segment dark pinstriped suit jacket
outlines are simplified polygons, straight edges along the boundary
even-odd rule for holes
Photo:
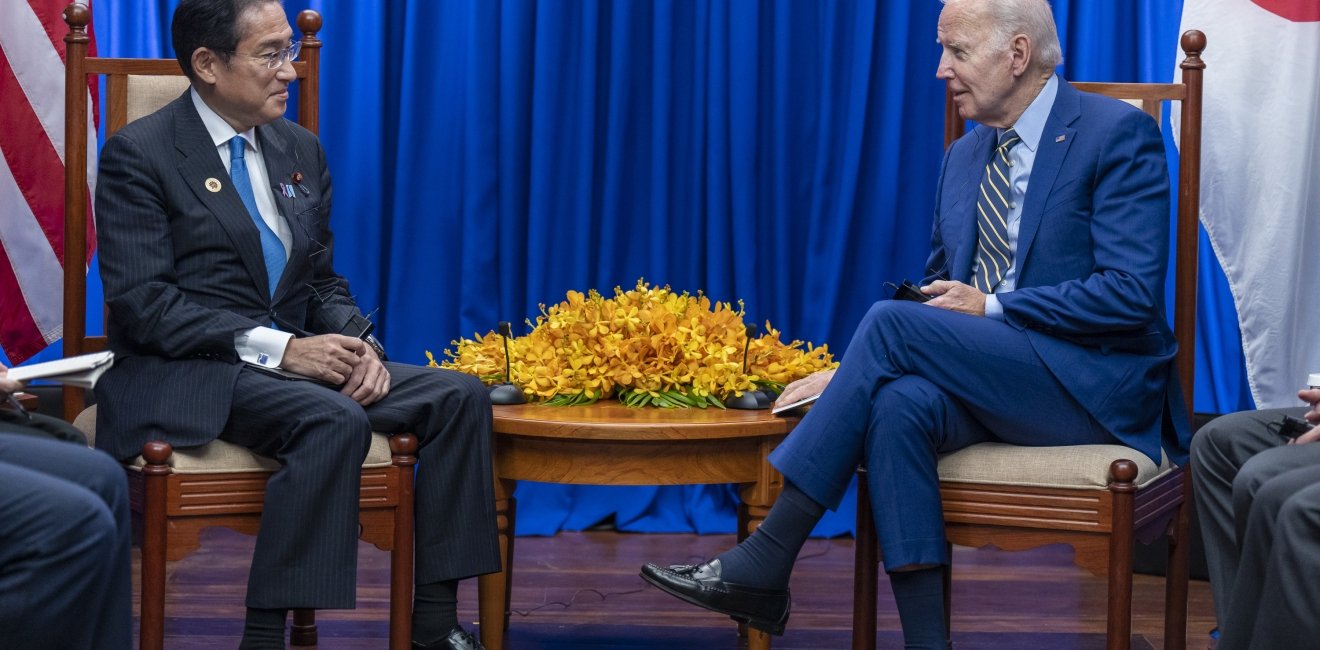
[[[271,186],[302,180],[293,199],[275,191],[276,205],[289,224],[293,240],[289,260],[274,297],[270,299],[258,230],[231,183],[223,163],[187,92],[161,110],[127,125],[106,141],[101,157],[96,205],[102,275],[109,312],[108,336],[118,361],[98,385],[98,445],[120,459],[138,454],[148,440],[165,440],[176,446],[199,446],[216,438],[226,423],[240,367],[233,343],[236,332],[271,323],[299,335],[338,332],[358,309],[348,294],[347,282],[332,269],[332,240],[328,222],[332,189],[324,155],[316,136],[284,118],[256,129]]]

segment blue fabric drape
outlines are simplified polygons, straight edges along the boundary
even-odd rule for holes
[[[519,323],[571,289],[629,287],[639,278],[726,300],[743,299],[752,321],[770,321],[788,337],[828,344],[841,354],[866,307],[884,293],[880,283],[917,275],[926,256],[942,133],[943,85],[933,77],[940,51],[934,41],[940,3],[885,0],[502,0],[391,0],[382,3],[312,0],[307,5],[324,13],[321,134],[335,177],[336,263],[365,309],[379,309],[380,334],[394,359],[424,363],[423,350],[439,353],[455,338],[492,329],[499,319]],[[1181,3],[1164,0],[1055,1],[1068,79],[1168,81],[1179,57],[1176,42]],[[730,487],[623,488],[524,484],[519,487],[520,534],[587,527],[611,516],[621,530],[733,531],[736,491]],[[1231,298],[1208,246],[1203,245],[1198,350],[1198,411],[1230,411],[1250,407]],[[176,0],[120,0],[94,3],[99,51],[109,56],[170,56],[168,24]],[[852,529],[852,501],[822,521],[817,534],[837,534]]]

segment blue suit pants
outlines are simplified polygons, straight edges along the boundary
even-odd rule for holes
[[[9,648],[39,648],[127,650],[131,644],[131,527],[126,476],[122,467],[104,452],[42,436],[13,433],[0,426],[0,645]]]
[[[1074,445],[1117,442],[1069,393],[1041,361],[1023,332],[997,320],[954,312],[914,302],[884,301],[874,304],[860,324],[830,384],[799,425],[769,458],[787,479],[820,504],[836,508],[858,466],[865,463],[886,571],[916,564],[944,564],[948,562],[936,465],[940,455],[980,442],[996,440],[1026,446]]]

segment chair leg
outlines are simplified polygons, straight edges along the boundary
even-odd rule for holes
[[[946,541],[946,553],[950,559],[950,562],[942,567],[943,596],[944,603],[944,614],[946,633],[946,638],[951,649],[952,646],[951,618],[952,608],[952,601],[951,597],[952,591],[952,544]]]
[[[414,572],[415,522],[414,468],[416,464],[417,438],[411,434],[405,433],[392,436],[390,442],[393,464],[398,471],[398,503],[393,514],[393,544],[391,552],[389,643],[390,650],[408,650],[411,646],[411,627]]]
[[[1129,650],[1131,641],[1132,567],[1134,536],[1134,483],[1137,473],[1136,464],[1128,460],[1116,460],[1111,465],[1111,482],[1108,488],[1113,495],[1111,529],[1109,540],[1107,641],[1107,650]]]
[[[1111,548],[1111,561],[1109,569],[1108,590],[1107,650],[1130,650],[1131,636],[1132,566],[1132,551],[1130,543],[1126,552]],[[1111,539],[1120,537],[1116,534]]]
[[[165,463],[173,451],[168,444],[154,441],[144,445],[144,453],[147,463],[143,468],[141,477],[144,494],[141,510],[142,526],[141,555],[141,586],[139,648],[143,650],[163,650],[166,568],[166,547],[168,532],[166,501],[170,469]]]
[[[290,629],[290,646],[314,646],[318,644],[318,637],[315,619],[315,609],[293,609],[292,623]]]
[[[859,469],[858,475],[856,517],[853,626],[852,650],[876,650],[876,621],[878,569],[878,545],[864,469]]]
[[[1169,541],[1166,576],[1165,619],[1165,648],[1169,650],[1185,650],[1187,629],[1187,608],[1190,546],[1189,525],[1192,486],[1189,472],[1184,472],[1183,489],[1184,498],[1172,523],[1173,531],[1168,537]]]

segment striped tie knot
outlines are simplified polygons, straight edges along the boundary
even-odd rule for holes
[[[1011,168],[1013,165],[1012,161],[1008,158],[1009,153],[1021,140],[1013,128],[1009,128],[1000,135],[996,150],[996,155],[1001,158],[1002,163]]]

